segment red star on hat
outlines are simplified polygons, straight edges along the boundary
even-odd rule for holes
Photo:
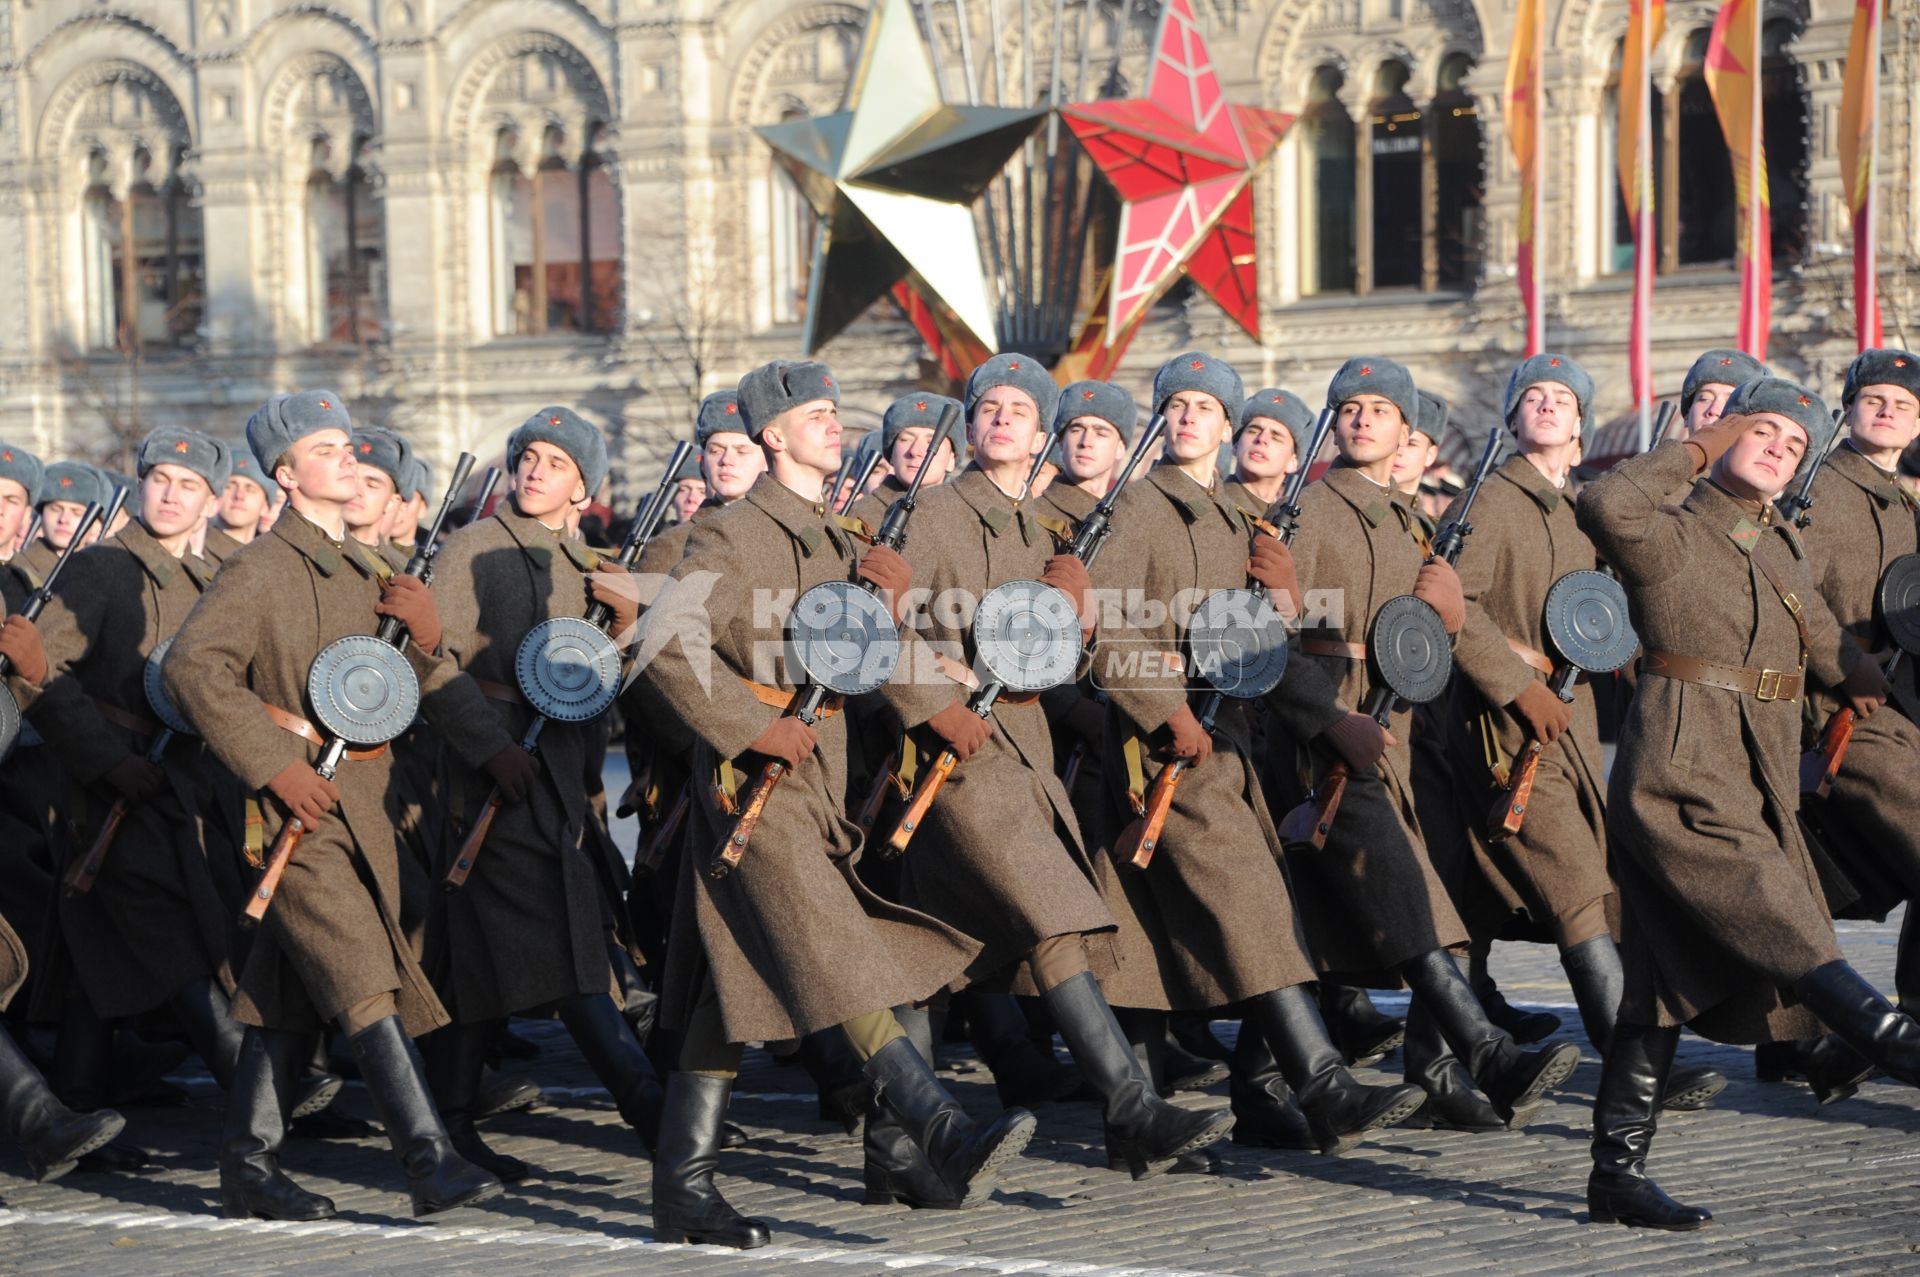
[[[1023,367],[1019,361],[1013,361],[1008,364],[1009,370],[1016,371]]]
[[[927,401],[916,401],[915,408],[918,411],[925,411],[928,407]]]
[[[11,462],[14,458],[14,454],[10,451],[0,452],[0,461]]]
[[[557,425],[561,424],[561,418],[556,415],[549,418],[549,424],[557,426]]]
[[[1083,391],[1083,400],[1091,401],[1095,396],[1095,391],[1090,389]]]
[[[827,387],[833,387],[833,382],[830,376],[823,376],[823,385]]]
[[[360,445],[360,452],[364,455],[370,455],[372,449],[372,445],[369,441]]]
[[[1373,370],[1371,366],[1363,366],[1359,371],[1359,375],[1364,376],[1370,376]]]
[[[1908,364],[1905,358],[1897,357],[1892,361],[1895,367],[1904,367]]]
[[[1722,357],[1719,361],[1720,366],[1730,366],[1733,361],[1731,357]]]
[[[181,454],[185,454],[189,452],[189,444],[186,440],[177,441],[174,447],[175,452]]]
[[[319,402],[319,406],[323,409],[330,409],[331,405],[329,401],[323,398]]]
[[[1802,406],[1810,406],[1811,400],[1807,395],[1800,395],[1798,398],[1798,403]]]
[[[1196,359],[1191,362],[1190,367],[1194,370],[1202,370],[1205,366],[1205,361],[1200,359]]]
[[[729,403],[725,405],[725,411],[727,415],[736,415],[738,411],[737,403]]]
[[[1550,366],[1557,367],[1561,365],[1561,360],[1557,357],[1550,357],[1549,362]]]
[[[1279,404],[1284,403],[1284,396],[1276,395],[1272,397],[1271,403]]]
[[[62,488],[68,488],[72,486],[73,481],[71,477],[62,477],[59,482]]]

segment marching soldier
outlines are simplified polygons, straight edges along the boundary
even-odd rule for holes
[[[1596,1097],[1589,1202],[1591,1219],[1666,1229],[1698,1229],[1711,1213],[1675,1202],[1646,1176],[1645,1163],[1681,1025],[1720,1042],[1758,1042],[1812,1036],[1822,1020],[1854,1048],[1902,1082],[1920,1081],[1920,1026],[1885,1002],[1840,956],[1815,869],[1795,821],[1802,695],[1808,675],[1837,691],[1864,718],[1878,710],[1887,693],[1882,672],[1839,627],[1820,595],[1801,541],[1770,505],[1805,458],[1826,447],[1835,428],[1824,403],[1810,390],[1779,378],[1761,377],[1739,386],[1716,421],[1685,442],[1668,441],[1587,486],[1576,509],[1578,524],[1626,583],[1643,647],[1641,674],[1609,782],[1609,847],[1621,900],[1624,991]]]
[[[37,584],[77,532],[80,520],[89,504],[105,505],[114,490],[103,473],[94,467],[77,462],[57,461],[46,466],[38,509],[41,516],[40,536],[16,556]],[[87,533],[91,538],[100,535],[97,527]]]
[[[1476,939],[1489,942],[1518,916],[1534,934],[1556,944],[1589,1040],[1604,1057],[1621,998],[1623,975],[1615,939],[1619,907],[1607,866],[1605,779],[1593,694],[1587,682],[1575,682],[1570,705],[1547,687],[1555,671],[1545,620],[1547,593],[1565,574],[1597,568],[1593,546],[1576,522],[1570,472],[1591,431],[1592,380],[1573,359],[1545,352],[1519,363],[1506,384],[1503,419],[1519,447],[1481,488],[1471,512],[1475,531],[1458,563],[1467,618],[1454,647],[1459,678],[1449,751],[1466,794],[1498,795],[1531,740],[1544,746],[1520,830],[1495,843],[1474,823],[1474,885],[1492,894],[1494,909],[1476,921]],[[1676,1072],[1664,1096],[1667,1108],[1698,1108],[1725,1087],[1725,1078],[1709,1068]]]
[[[877,528],[890,506],[907,491],[923,465],[930,465],[922,489],[930,489],[945,482],[956,463],[958,443],[949,435],[936,456],[928,456],[940,416],[945,409],[956,402],[949,397],[921,391],[898,397],[883,412],[880,447],[885,473],[852,503],[849,513]]]
[[[1705,352],[1693,362],[1683,380],[1680,403],[1684,434],[1689,437],[1712,424],[1726,411],[1726,403],[1737,388],[1750,380],[1767,375],[1766,366],[1742,350],[1717,348]]]
[[[1185,1112],[1162,1100],[1122,1030],[1088,964],[1113,924],[1065,790],[1054,772],[1050,729],[1036,694],[1003,693],[985,718],[968,705],[980,653],[943,598],[980,599],[1002,582],[1032,578],[1061,589],[1073,601],[1084,637],[1094,625],[1090,578],[1080,559],[1057,551],[1050,531],[1021,508],[1022,486],[1056,408],[1057,385],[1035,358],[1001,353],[973,370],[963,399],[973,463],[941,487],[923,491],[905,557],[932,603],[914,622],[943,678],[894,680],[883,690],[926,759],[951,749],[960,762],[922,820],[902,864],[900,899],[983,941],[984,948],[968,973],[977,983],[1005,974],[1020,963],[1019,984],[1037,991],[1087,1083],[1104,1101],[1110,1156],[1124,1160],[1135,1179],[1147,1178],[1224,1137],[1229,1114]]]
[[[1273,747],[1321,776],[1337,758],[1350,770],[1344,798],[1321,851],[1290,852],[1286,861],[1299,891],[1314,904],[1305,913],[1310,946],[1322,969],[1370,982],[1405,983],[1412,992],[1407,1037],[1447,1047],[1509,1128],[1524,1125],[1548,1089],[1564,1080],[1579,1058],[1573,1043],[1524,1052],[1489,1019],[1448,949],[1465,944],[1467,934],[1427,855],[1409,782],[1410,747],[1358,707],[1370,692],[1368,638],[1377,611],[1391,598],[1410,593],[1432,604],[1450,634],[1465,621],[1457,576],[1443,560],[1427,560],[1410,511],[1394,497],[1390,479],[1395,458],[1420,416],[1415,387],[1405,368],[1389,359],[1364,357],[1347,360],[1331,382],[1326,403],[1339,413],[1334,432],[1340,456],[1322,480],[1305,491],[1293,552],[1302,584],[1312,591],[1338,591],[1339,611],[1306,618],[1275,698]],[[1404,734],[1412,716],[1403,709],[1392,720]]]
[[[405,566],[408,555],[393,545],[388,536],[395,515],[405,507],[400,488],[411,468],[411,450],[396,433],[378,426],[360,426],[353,431],[353,447],[356,454],[358,491],[343,513],[349,534],[394,572]]]
[[[242,545],[250,542],[261,532],[270,501],[256,462],[243,447],[237,450],[229,447],[232,467],[229,477],[219,496],[203,542],[202,555],[217,566]]]
[[[648,611],[648,626],[672,626],[677,636],[661,645],[646,674],[704,745],[697,775],[720,768],[751,779],[774,761],[788,769],[759,809],[735,870],[715,879],[698,859],[681,876],[667,969],[665,1015],[687,1027],[678,1071],[670,1075],[654,1178],[655,1233],[663,1241],[700,1241],[746,1248],[767,1244],[767,1228],[734,1212],[712,1182],[725,1108],[744,1041],[780,1041],[839,1024],[861,1058],[889,1117],[905,1130],[946,1196],[964,1206],[985,1193],[1002,1164],[1024,1148],[1035,1122],[1021,1109],[975,1125],[949,1096],[888,1008],[922,1002],[959,979],[981,947],[926,915],[884,902],[864,887],[855,871],[862,835],[845,815],[847,722],[830,700],[813,726],[790,712],[805,674],[773,656],[783,645],[785,600],[856,570],[895,610],[904,606],[912,575],[898,554],[877,547],[858,557],[850,528],[829,514],[822,490],[839,463],[838,391],[830,371],[820,363],[778,361],[756,368],[739,383],[739,414],[770,465],[743,499],[698,521],[674,575],[677,583]],[[704,788],[688,846],[702,855],[733,832],[733,804],[749,800],[745,786],[729,799]]]
[[[1238,504],[1260,515],[1278,500],[1288,477],[1312,460],[1298,455],[1308,445],[1315,414],[1297,395],[1280,387],[1263,389],[1248,397],[1238,408],[1232,440],[1234,463],[1229,489]]]
[[[1889,635],[1876,618],[1880,583],[1890,563],[1917,549],[1915,514],[1920,505],[1897,484],[1898,459],[1920,432],[1920,355],[1885,348],[1862,353],[1848,368],[1842,398],[1848,432],[1816,479],[1812,492],[1814,516],[1801,536],[1823,599],[1852,640],[1881,665],[1891,653]],[[1904,899],[1909,909],[1900,939],[1895,980],[1900,1006],[1911,1014],[1920,1005],[1920,888],[1920,832],[1909,779],[1920,760],[1920,739],[1912,664],[1907,663],[1895,677],[1892,708],[1855,723],[1830,793],[1818,810],[1825,845],[1866,896],[1870,913],[1882,914]],[[1841,1098],[1866,1069],[1867,1062],[1830,1041],[1807,1045],[1807,1058],[1788,1061],[1789,1048],[1767,1044],[1756,1050],[1756,1065],[1764,1078],[1792,1069],[1809,1074],[1824,1099]],[[1840,690],[1817,682],[1808,690],[1812,724],[1821,728],[1848,705]]]
[[[408,446],[406,450],[407,464],[399,485],[401,498],[395,510],[386,535],[390,543],[400,551],[402,565],[412,554],[422,527],[429,516],[432,501],[436,494],[431,466]]]
[[[221,1159],[222,1204],[229,1216],[307,1219],[330,1217],[333,1203],[301,1189],[278,1168],[287,1101],[311,1031],[338,1020],[406,1174],[416,1215],[448,1210],[499,1195],[500,1182],[456,1154],[436,1113],[412,1037],[447,1023],[447,1016],[418,962],[401,917],[401,870],[388,749],[350,750],[333,780],[314,769],[326,738],[305,716],[307,675],[316,654],[335,638],[371,632],[384,614],[401,619],[410,635],[405,657],[419,676],[430,721],[435,695],[459,673],[438,655],[440,623],[429,591],[404,575],[381,586],[377,562],[347,534],[344,511],[358,490],[350,417],[332,391],[311,391],[273,397],[248,421],[247,440],[258,464],[288,495],[289,509],[271,530],[228,560],[180,629],[163,667],[168,694],[254,798],[270,844],[286,820],[297,816],[305,829],[240,979],[234,1014],[247,1025]]]
[[[479,1090],[485,1048],[500,1020],[551,1004],[628,1122],[651,1152],[657,1137],[662,1090],[640,1043],[615,1002],[610,905],[583,840],[589,819],[583,756],[598,725],[548,719],[533,754],[521,742],[543,707],[529,702],[516,677],[516,654],[525,635],[551,617],[581,617],[596,600],[614,609],[610,630],[621,648],[630,637],[638,606],[625,569],[564,535],[566,513],[603,484],[609,465],[601,431],[569,408],[551,406],[532,415],[507,439],[511,497],[490,516],[450,536],[435,562],[436,593],[443,624],[442,653],[466,674],[444,693],[456,731],[446,733],[450,839],[464,839],[493,800],[502,803],[482,843],[462,853],[472,858],[470,877],[446,898],[447,972],[441,980],[457,1023],[429,1043],[435,1093],[451,1135],[468,1159],[509,1181],[526,1177],[526,1164],[488,1151],[473,1127],[471,1106]]]
[[[1117,920],[1115,1002],[1158,1010],[1198,1011],[1240,1003],[1247,1035],[1263,1040],[1306,1116],[1307,1134],[1322,1153],[1343,1152],[1370,1130],[1403,1121],[1419,1104],[1415,1087],[1366,1087],[1351,1076],[1324,1025],[1310,985],[1315,977],[1252,753],[1251,726],[1245,714],[1231,706],[1209,732],[1195,713],[1206,687],[1185,673],[1183,621],[1170,604],[1259,580],[1290,610],[1299,596],[1287,550],[1275,537],[1250,537],[1251,526],[1218,478],[1216,458],[1245,396],[1237,372],[1211,355],[1193,352],[1169,360],[1154,377],[1153,402],[1168,421],[1164,455],[1148,476],[1119,497],[1111,539],[1093,568],[1102,599],[1122,599],[1119,617],[1105,617],[1094,659],[1094,679],[1109,696],[1102,766],[1117,821],[1138,810],[1161,768],[1181,759],[1185,767],[1153,859],[1143,872],[1115,856],[1103,857],[1099,882]]]

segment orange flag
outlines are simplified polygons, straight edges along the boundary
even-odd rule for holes
[[[1629,377],[1633,401],[1649,424],[1653,390],[1650,350],[1651,308],[1656,257],[1655,206],[1649,51],[1658,45],[1665,26],[1665,0],[1630,0],[1629,22],[1625,38],[1618,96],[1617,172],[1626,212],[1630,221],[1634,248],[1634,281],[1629,339]],[[1652,441],[1642,439],[1643,449]]]
[[[1540,272],[1542,240],[1542,184],[1544,0],[1517,0],[1504,95],[1506,129],[1521,183],[1521,203],[1519,211],[1517,277],[1527,320],[1527,356],[1539,353],[1545,348]]]
[[[1760,70],[1761,0],[1723,0],[1712,29],[1705,64],[1705,77],[1730,155],[1738,213],[1736,248],[1741,268],[1739,347],[1758,360],[1765,360],[1771,303],[1771,241],[1770,208],[1764,144]]]
[[[1881,0],[1856,0],[1843,87],[1839,136],[1840,171],[1851,211],[1854,242],[1855,309],[1858,347],[1862,351],[1882,345],[1881,328],[1877,298],[1876,225],[1873,175],[1877,130],[1876,116],[1881,25]]]

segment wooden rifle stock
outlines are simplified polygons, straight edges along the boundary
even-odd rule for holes
[[[772,759],[762,770],[732,831],[713,855],[708,866],[708,876],[717,879],[725,878],[739,866],[755,830],[774,791],[789,770],[784,762]]]
[[[957,755],[950,749],[944,749],[931,767],[921,775],[906,810],[881,853],[882,859],[894,859],[905,852],[915,832],[923,821],[933,802],[958,763]]]
[[[690,781],[682,787],[666,817],[655,829],[639,861],[639,867],[647,871],[656,871],[662,862],[667,850],[672,844],[690,809],[692,798],[692,785]]]
[[[888,754],[878,772],[868,793],[855,817],[855,822],[864,834],[870,831],[879,814],[887,792],[893,782],[893,772],[899,761],[899,750],[895,749]]]
[[[1488,818],[1488,838],[1490,842],[1499,843],[1519,832],[1524,823],[1543,751],[1541,741],[1531,739],[1512,764],[1509,781]]]
[[[256,924],[264,919],[294,851],[306,832],[306,826],[298,817],[290,817],[282,827],[270,849],[263,873],[244,911],[244,919]]]
[[[458,849],[454,861],[442,879],[442,891],[449,893],[459,890],[467,882],[485,840],[504,801],[504,797],[497,786],[492,790],[479,816]]]
[[[1822,733],[1819,745],[1802,756],[1800,775],[1800,790],[1803,796],[1827,797],[1844,760],[1858,717],[1852,709],[1843,707],[1832,715]]]
[[[1134,868],[1144,870],[1151,864],[1166,823],[1177,788],[1189,765],[1189,760],[1181,758],[1168,763],[1155,778],[1144,799],[1142,815],[1125,830],[1116,846],[1116,856],[1123,856]]]
[[[100,873],[112,842],[129,809],[128,799],[122,797],[115,801],[91,847],[84,857],[76,861],[65,876],[64,884],[67,896],[83,895],[91,890]]]
[[[1278,831],[1284,846],[1306,846],[1317,851],[1323,849],[1344,796],[1349,774],[1345,761],[1336,760],[1306,799],[1283,818]]]

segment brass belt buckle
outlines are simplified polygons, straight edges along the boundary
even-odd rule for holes
[[[1785,672],[1772,669],[1762,669],[1755,694],[1757,699],[1764,703],[1781,699],[1782,682]]]

